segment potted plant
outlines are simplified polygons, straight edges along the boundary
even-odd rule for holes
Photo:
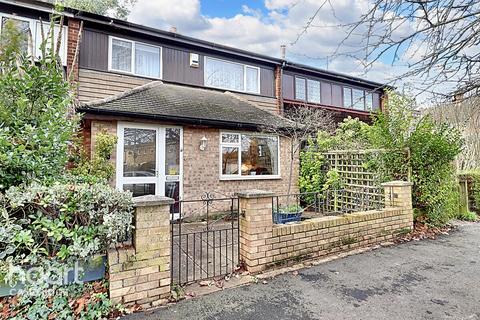
[[[301,220],[301,217],[304,210],[300,205],[296,204],[292,204],[292,205],[283,206],[279,207],[278,208],[273,214],[273,219],[274,223],[279,224],[285,224],[291,222],[297,222]]]

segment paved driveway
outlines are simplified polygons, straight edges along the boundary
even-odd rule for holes
[[[480,319],[480,224],[462,224],[457,231],[448,236],[442,236],[439,240],[414,242],[373,251],[330,262],[300,271],[298,275],[288,274],[279,276],[265,284],[250,285],[215,293],[194,299],[184,301],[170,307],[156,310],[152,313],[131,315],[128,319],[233,319],[237,320],[246,319],[260,320],[265,319],[369,319]]]

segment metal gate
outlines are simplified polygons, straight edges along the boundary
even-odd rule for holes
[[[228,275],[233,273],[239,262],[239,225],[238,198],[233,197],[225,198],[216,198],[210,193],[205,193],[200,199],[179,201],[175,207],[180,213],[179,218],[171,221],[171,277],[172,285],[183,285],[194,281]]]

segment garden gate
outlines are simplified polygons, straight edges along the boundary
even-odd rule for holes
[[[239,262],[239,223],[238,198],[234,197],[215,198],[212,193],[206,193],[198,200],[184,200],[177,202],[174,206],[177,212],[181,212],[179,218],[171,221],[171,279],[172,285],[182,285],[199,280],[227,276],[233,273]]]

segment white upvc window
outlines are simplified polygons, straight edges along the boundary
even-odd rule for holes
[[[49,38],[50,30],[50,22],[46,21],[42,22],[38,20],[23,17],[16,15],[5,14],[0,12],[0,32],[2,32],[5,24],[8,21],[13,21],[17,26],[25,35],[25,40],[22,44],[22,50],[27,53],[32,55],[38,60],[41,56],[42,32],[41,23],[43,24],[44,34],[46,38],[46,48],[49,49],[50,47],[51,38]],[[66,55],[67,54],[66,50],[68,31],[68,26],[63,26],[61,41],[59,51],[59,55],[63,65],[66,65],[67,58]],[[60,32],[60,24],[54,24],[54,40],[56,46],[56,41]],[[32,36],[32,46],[33,52],[28,52],[29,49],[28,44],[29,30]]]
[[[121,38],[109,36],[108,69],[112,71],[131,74],[145,77],[158,79],[162,78],[162,49],[161,47],[139,42]]]
[[[204,80],[205,86],[229,90],[260,94],[260,68],[253,66],[223,60],[205,56]]]
[[[255,179],[271,179],[280,178],[280,144],[278,136],[265,134],[254,133],[220,132],[220,177],[222,180]]]

